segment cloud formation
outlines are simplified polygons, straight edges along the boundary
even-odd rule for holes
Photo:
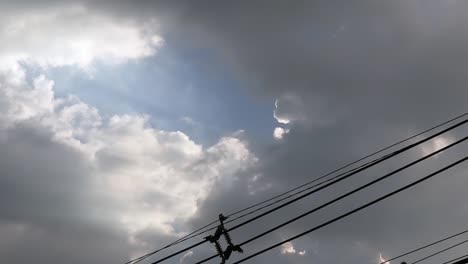
[[[12,144],[16,140],[9,135],[24,126],[34,130],[41,130],[48,134],[50,147],[65,148],[78,154],[77,163],[86,165],[84,171],[78,172],[70,186],[63,180],[64,187],[77,190],[84,189],[95,196],[88,209],[99,217],[98,212],[104,209],[105,221],[115,222],[128,231],[132,243],[139,243],[133,235],[143,230],[153,229],[169,236],[178,236],[178,231],[173,229],[173,224],[176,220],[183,221],[196,213],[198,204],[205,199],[216,182],[233,181],[236,173],[246,169],[255,163],[256,159],[250,152],[245,142],[233,137],[223,137],[214,145],[206,149],[192,141],[188,136],[178,131],[173,132],[154,129],[148,123],[145,116],[115,115],[107,119],[101,116],[98,110],[73,97],[65,98],[54,97],[53,82],[42,76],[38,76],[30,86],[24,79],[19,83],[1,82],[0,94],[3,101],[1,119],[3,144]],[[43,181],[46,171],[38,170],[35,177],[29,173],[23,175],[31,185],[36,181]],[[64,164],[59,156],[56,161],[44,163],[43,167],[52,167],[56,164]],[[22,185],[16,187],[17,192],[27,194]],[[27,152],[34,153],[33,146],[25,145]],[[38,191],[52,193],[47,186]],[[39,208],[44,205],[40,203],[27,206]],[[16,176],[17,171],[3,171]],[[2,184],[3,188],[10,188],[9,184]],[[14,197],[3,197],[10,202]],[[66,175],[54,175],[60,179]],[[54,213],[61,213],[54,208]],[[43,210],[50,211],[47,207]]]
[[[2,167],[2,208],[0,230],[9,235],[0,241],[1,254],[20,263],[31,261],[19,253],[17,248],[32,248],[31,256],[43,256],[35,261],[48,262],[63,254],[69,258],[92,263],[107,263],[120,260],[156,247],[194,227],[202,226],[220,212],[242,208],[298,185],[314,177],[466,110],[468,61],[465,50],[468,43],[466,2],[429,0],[363,1],[356,3],[329,0],[319,1],[256,1],[252,2],[216,1],[85,1],[80,5],[62,5],[52,8],[57,1],[19,1],[4,4],[5,8],[17,5],[9,17],[3,19],[0,37],[12,43],[0,48],[3,68],[0,78],[1,157]],[[217,139],[209,146],[202,146],[184,133],[151,127],[145,115],[125,115],[105,116],[94,107],[72,96],[60,98],[54,95],[54,83],[45,76],[27,76],[20,64],[25,62],[46,67],[73,65],[87,68],[95,61],[119,63],[156,54],[163,41],[160,31],[169,32],[175,42],[193,46],[197,53],[208,49],[219,56],[220,65],[211,66],[229,68],[236,79],[241,81],[250,96],[267,98],[272,104],[273,115],[281,126],[274,130],[274,137],[282,139],[281,144],[254,145],[259,154],[253,155],[248,144],[237,134]],[[256,263],[311,263],[375,263],[382,249],[389,255],[394,255],[415,244],[436,239],[445,234],[463,228],[468,209],[460,197],[467,183],[461,168],[433,184],[429,184],[301,240],[308,257],[300,257],[302,251],[289,247],[296,255],[281,254],[281,249],[256,259]],[[295,234],[421,175],[467,151],[459,148],[425,166],[421,166],[333,208],[285,228],[282,232]],[[395,161],[337,187],[233,234],[237,242],[263,230],[399,165]],[[439,147],[467,131],[461,131],[404,156],[410,158]],[[248,247],[250,253],[284,237],[276,232],[270,238]],[[193,252],[193,258],[210,253],[207,249]],[[34,13],[29,5],[50,8]],[[72,250],[81,246],[84,254]],[[255,172],[246,170],[256,163]]]
[[[0,49],[0,153],[2,164],[1,191],[4,208],[10,204],[18,204],[0,213],[0,228],[11,234],[10,239],[0,250],[12,260],[20,262],[25,257],[10,247],[26,247],[25,241],[65,241],[70,244],[96,239],[96,243],[87,242],[97,248],[84,255],[78,252],[67,255],[70,261],[85,261],[102,264],[106,254],[112,254],[114,261],[122,261],[145,250],[152,250],[154,240],[175,238],[188,230],[181,225],[197,212],[198,205],[206,199],[214,184],[232,184],[236,179],[236,174],[252,166],[258,160],[249,150],[246,142],[234,136],[221,137],[213,146],[205,147],[196,143],[181,131],[166,131],[151,127],[146,115],[121,115],[103,116],[98,109],[73,96],[57,97],[54,92],[54,81],[40,74],[29,81],[24,65],[43,68],[67,66],[75,66],[88,70],[95,62],[118,63],[154,55],[162,43],[162,38],[151,31],[154,24],[136,24],[91,11],[82,5],[52,7],[43,13],[29,11],[3,17],[0,39],[5,43]],[[86,230],[102,229],[102,239],[111,240],[113,235],[118,237],[115,244],[103,247],[91,232],[86,239],[77,234]],[[72,248],[57,247],[57,253],[39,247],[29,256],[37,256],[42,249],[49,253],[40,258],[41,262],[49,262],[61,252]],[[154,233],[153,237],[143,236],[142,232]],[[63,230],[55,230],[56,225],[63,226]]]
[[[3,68],[19,62],[36,64],[42,67],[56,67],[70,65],[75,65],[85,68],[90,66],[92,62],[97,61],[104,63],[122,63],[132,59],[137,59],[153,55],[162,44],[164,40],[155,32],[156,22],[149,21],[144,24],[137,24],[96,12],[81,4],[58,5],[41,9],[41,13],[34,9],[15,12],[2,11],[0,39],[7,40],[0,48],[0,60]]]

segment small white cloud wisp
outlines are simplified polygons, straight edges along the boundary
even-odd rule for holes
[[[288,242],[284,244],[281,247],[281,253],[284,254],[295,254],[296,252],[296,251],[292,242]]]
[[[385,260],[381,253],[379,253],[379,260],[377,264],[391,264],[390,262]]]
[[[291,242],[287,242],[283,244],[280,249],[281,253],[281,254],[286,255],[296,255],[303,256],[306,254],[306,250],[297,251],[295,248],[293,243]]]
[[[450,144],[455,140],[451,139],[453,138],[441,136],[426,144],[421,147],[422,153],[425,155],[427,155],[440,149],[445,147]]]
[[[276,127],[274,130],[273,135],[275,139],[279,140],[283,139],[284,135],[289,133],[289,129],[285,129],[281,127]]]

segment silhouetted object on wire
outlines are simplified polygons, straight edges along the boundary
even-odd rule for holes
[[[433,177],[459,164],[468,160],[468,156],[467,156],[426,176],[405,186],[398,189],[376,199],[363,205],[337,217],[330,220],[322,224],[287,239],[273,245],[257,252],[242,259],[233,263],[236,264],[244,262],[254,257],[264,253],[286,243],[308,234],[319,229],[329,225],[357,212],[362,210],[370,206],[388,198],[396,194],[412,187]],[[205,260],[201,262],[197,262],[197,264],[205,262]]]
[[[342,195],[332,200],[302,214],[281,224],[274,227],[260,234],[245,241],[240,244],[242,246],[260,238],[272,232],[293,222],[306,216],[340,200],[370,186],[387,178],[397,173],[418,163],[426,159],[446,150],[447,149],[459,144],[460,143],[466,141],[468,137],[465,137],[445,147],[431,153],[400,168],[393,171],[370,182],[349,192]],[[201,261],[196,264],[201,263],[217,257],[215,255]]]
[[[243,253],[243,251],[239,245],[234,245],[230,236],[228,232],[225,228],[224,225],[224,221],[228,218],[219,213],[219,219],[220,225],[218,226],[216,231],[214,235],[212,235],[205,237],[205,240],[209,241],[211,243],[215,244],[215,248],[218,254],[218,255],[221,259],[221,264],[224,264],[226,260],[228,260],[233,251],[240,252],[238,253]],[[219,244],[219,240],[222,235],[223,235],[228,246],[227,247],[225,251],[223,251],[221,245]]]
[[[329,186],[352,176],[359,172],[364,170],[391,158],[417,146],[432,139],[467,123],[468,119],[466,119],[450,127],[436,133],[426,138],[422,139],[418,141],[384,156],[375,160],[369,164],[356,170],[352,170],[351,172],[344,176],[329,183],[300,196],[294,199],[269,210],[248,220],[241,223],[227,230],[231,231],[249,223],[288,205],[314,193]],[[162,262],[177,255],[187,251],[187,250],[198,246],[209,241],[205,240],[178,251],[167,256],[152,263],[153,264],[161,263]],[[206,259],[198,263],[202,263],[218,256],[217,254]],[[241,246],[245,244],[247,242],[243,242]],[[264,236],[262,234],[258,236]]]

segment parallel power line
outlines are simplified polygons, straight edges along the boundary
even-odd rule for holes
[[[468,233],[468,229],[462,231],[457,233],[443,238],[428,244],[417,248],[399,255],[391,258],[387,260],[380,263],[378,264],[384,264],[389,262],[400,258],[411,254],[430,247],[432,246],[446,241],[464,234]]]
[[[419,136],[443,126],[468,115],[467,112],[456,117],[430,128],[416,134],[379,150],[359,159],[341,167],[317,178],[307,182],[288,191],[272,197],[268,199],[232,213],[227,216],[231,217],[272,201],[276,199],[289,194],[306,186],[318,181],[335,173],[358,163],[368,158],[383,152],[393,147],[408,141]],[[217,227],[207,228],[219,222],[216,220],[194,231],[171,243],[159,249],[127,262],[124,264],[136,263],[145,259],[163,250],[210,231],[215,229]],[[255,210],[230,220],[225,223],[229,223],[254,213],[276,203],[270,203],[265,206],[263,206]],[[277,201],[279,202],[301,193],[306,190],[301,191]],[[353,170],[346,172],[348,173]]]
[[[423,261],[433,257],[449,250],[464,244],[468,243],[468,239],[466,240],[465,240],[449,247],[442,249],[436,252],[424,257],[412,262],[411,264],[414,264],[419,263]]]
[[[348,173],[341,177],[308,192],[287,202],[282,204],[267,211],[252,218],[232,227],[227,230],[228,232],[232,231],[269,214],[306,197],[321,190],[339,182],[352,176],[362,171],[402,153],[422,144],[440,135],[452,130],[465,124],[468,122],[468,118],[434,134],[386,155],[371,162],[367,165],[359,168]],[[152,263],[153,264],[160,263],[175,256],[183,253],[189,250],[199,246],[207,242],[208,241],[204,240],[199,242],[178,251],[171,254]]]
[[[339,177],[343,175],[351,173],[359,169],[367,168],[371,165],[375,165],[374,163],[380,161],[378,159],[368,162],[358,167],[338,175],[330,179],[326,180],[307,188],[294,193],[293,192],[325,178],[335,173],[358,163],[368,158],[376,155],[398,145],[443,126],[468,115],[467,112],[456,117],[404,139],[357,160],[324,175],[303,184],[288,191],[253,205],[237,211],[227,216],[231,217],[254,208],[259,207],[252,211],[243,214],[226,222],[229,223],[257,212],[285,200],[300,194],[312,188],[323,184]],[[161,251],[207,232],[215,229],[217,227],[207,228],[219,221],[214,221],[198,229],[166,246],[125,263],[125,264],[136,263],[145,259]],[[185,249],[186,250],[191,249],[206,242],[202,241],[191,246]],[[260,207],[259,206],[265,204],[267,205]],[[459,122],[458,126],[461,125]],[[284,197],[281,199],[277,198]],[[271,202],[276,199],[278,200]]]
[[[468,136],[467,136],[445,147],[431,153],[391,172],[372,181],[357,188],[342,195],[319,206],[302,214],[291,219],[264,232],[249,239],[239,244],[239,246],[245,245],[287,225],[292,223],[302,218],[326,207],[353,194],[362,190],[383,180],[390,177],[399,172],[403,171],[403,170],[423,161],[440,153],[461,143],[467,140]],[[197,263],[202,263],[211,259],[216,258],[217,254],[212,256]]]
[[[340,178],[300,196],[294,199],[276,207],[269,210],[261,214],[239,224],[227,230],[227,231],[231,231],[249,223],[284,207],[316,192],[354,175],[357,173],[375,165],[395,156],[415,147],[436,137],[440,135],[456,128],[467,123],[468,119],[466,119],[430,136],[420,140],[414,143],[400,149],[375,160],[369,164],[356,170],[354,170]],[[204,240],[171,254],[152,263],[153,264],[159,263],[171,258],[184,252],[188,250],[200,246],[208,241]]]
[[[458,257],[454,259],[452,259],[441,264],[447,264],[451,263],[452,264],[467,264],[468,262],[468,254],[464,255],[460,257]]]
[[[289,194],[304,187],[323,179],[337,172],[347,168],[360,162],[370,157],[374,156],[387,150],[393,147],[401,144],[419,136],[426,133],[436,129],[461,118],[468,115],[468,113],[465,113],[435,126],[418,133],[405,139],[399,141],[381,149],[368,155],[321,176],[280,194],[272,197],[268,199],[245,208],[237,211],[228,215],[227,217],[231,217],[238,214],[259,206],[263,204],[267,203],[278,198]],[[210,231],[215,229],[216,227],[203,231],[205,229],[210,226],[218,223],[218,219],[198,229],[176,241],[173,243],[179,243],[203,233]],[[226,222],[229,223],[244,217],[244,216],[249,215],[274,204],[299,194],[307,190],[309,190],[305,189],[285,197],[280,200],[278,200],[274,203],[270,203],[255,210],[239,216]],[[367,163],[346,172],[336,176],[340,176],[346,173],[352,172],[352,171],[369,164],[370,162]],[[320,185],[326,181],[319,183]]]
[[[366,208],[390,197],[398,193],[410,188],[431,178],[459,164],[468,160],[468,156],[461,159],[432,173],[420,179],[376,199],[363,205],[348,212],[319,225],[312,228],[299,234],[277,243],[233,263],[236,264],[244,262],[259,255],[271,250],[286,243],[294,240],[310,233],[324,227],[329,225]],[[203,263],[204,262],[199,262],[196,264]]]

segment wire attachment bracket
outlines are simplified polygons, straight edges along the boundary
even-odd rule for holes
[[[206,240],[213,244],[215,244],[215,248],[218,254],[218,255],[221,259],[221,264],[225,264],[226,262],[234,251],[236,252],[243,253],[243,252],[242,248],[238,245],[234,245],[230,236],[230,235],[227,230],[224,226],[224,221],[229,217],[225,217],[223,214],[219,214],[219,219],[220,223],[216,230],[214,235],[211,235],[204,238]],[[219,242],[220,237],[223,236],[227,244],[227,248],[223,252],[223,250]]]

